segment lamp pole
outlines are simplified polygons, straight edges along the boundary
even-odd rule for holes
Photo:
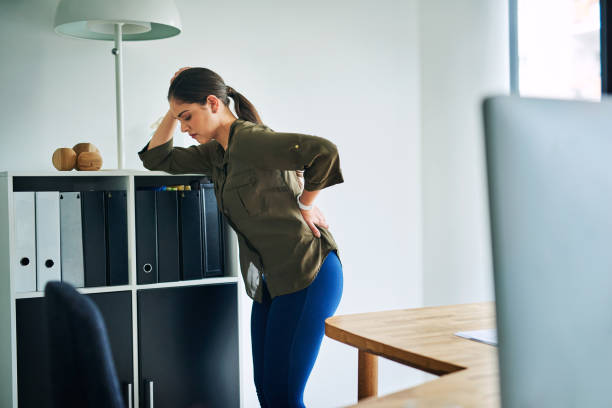
[[[122,27],[123,23],[116,23],[114,28],[115,40],[115,48],[113,48],[112,52],[115,57],[116,98],[116,113],[117,119],[116,123],[117,129],[117,160],[118,169],[124,169],[124,150],[123,143],[124,139],[123,118],[123,106],[122,85],[123,81],[122,68]]]

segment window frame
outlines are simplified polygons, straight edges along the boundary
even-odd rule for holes
[[[610,10],[611,5],[609,0],[600,0],[600,48],[601,72],[602,94],[612,94],[612,84],[610,80],[612,79],[612,65],[609,60],[610,56],[609,50],[612,43],[612,30],[607,29],[612,26]]]
[[[600,6],[600,56],[602,96],[606,94],[612,94],[612,61],[608,61],[610,57],[608,49],[612,52],[612,13],[609,8],[612,7],[611,0],[599,0]],[[508,0],[509,22],[509,37],[510,85],[510,93],[514,95],[520,95],[519,90],[518,36],[518,0]],[[611,27],[610,31],[607,27]]]

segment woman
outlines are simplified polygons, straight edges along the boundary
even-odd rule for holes
[[[218,206],[238,236],[241,271],[248,295],[252,298],[251,328],[254,380],[261,407],[303,407],[304,388],[317,356],[324,333],[324,320],[335,312],[342,294],[343,278],[337,247],[322,213],[313,203],[320,190],[343,181],[336,146],[325,138],[294,133],[278,133],[263,125],[255,108],[244,96],[225,84],[220,76],[208,69],[186,67],[174,73],[168,93],[169,110],[149,143],[139,154],[145,168],[173,173],[205,173],[212,177]],[[188,132],[200,145],[185,148],[172,146],[172,134],[178,119],[181,124],[181,131]],[[237,118],[229,108],[229,97],[233,99]],[[303,192],[298,174],[302,171],[304,178]]]

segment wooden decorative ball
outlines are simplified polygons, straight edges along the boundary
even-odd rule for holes
[[[69,148],[57,148],[53,154],[52,158],[52,162],[54,166],[57,170],[64,171],[69,171],[76,167],[77,159],[77,154],[73,149]]]
[[[79,143],[74,146],[73,145],[73,150],[76,152],[77,156],[84,152],[96,152],[100,153],[97,147],[91,143]]]
[[[99,152],[83,152],[77,155],[77,161],[77,165],[76,163],[77,170],[84,171],[94,171],[99,170],[102,166],[102,158]]]

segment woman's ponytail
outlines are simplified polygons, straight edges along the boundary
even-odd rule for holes
[[[259,124],[263,124],[257,111],[253,105],[248,99],[238,92],[231,87],[227,86],[227,95],[234,100],[234,108],[238,117],[238,118]]]

